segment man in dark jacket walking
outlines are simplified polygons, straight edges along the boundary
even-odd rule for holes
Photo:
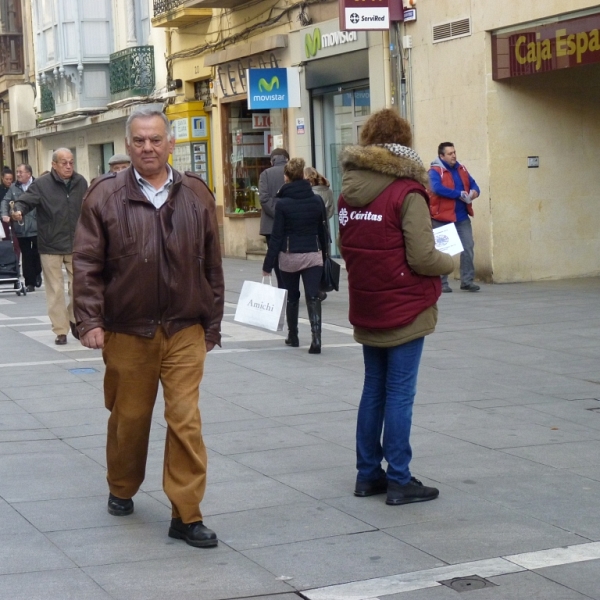
[[[67,333],[74,325],[72,282],[73,278],[72,253],[75,228],[80,214],[83,198],[88,187],[86,179],[74,171],[74,156],[68,148],[60,148],[53,153],[51,172],[38,178],[16,202],[13,218],[18,221],[26,214],[35,209],[37,210],[38,244],[45,284],[48,312],[53,331],[56,335],[55,344],[62,345],[67,344]],[[63,266],[67,270],[69,302],[65,305]]]
[[[27,292],[34,292],[36,287],[40,287],[42,283],[42,269],[37,244],[37,226],[36,209],[28,212],[20,222],[15,221],[14,232],[19,240],[19,244],[22,254],[23,273]],[[3,219],[10,215],[10,202],[16,202],[21,195],[26,192],[35,179],[32,175],[32,169],[30,165],[22,163],[18,166],[16,172],[17,182],[12,185],[2,201],[0,213]]]
[[[262,172],[259,179],[259,196],[261,207],[260,235],[265,236],[268,247],[272,231],[275,214],[275,207],[278,200],[277,193],[284,183],[284,169],[289,159],[289,153],[283,148],[275,148],[270,154],[271,167]],[[282,287],[278,263],[276,259],[273,267],[277,278],[278,286]]]
[[[206,486],[207,455],[201,432],[199,392],[207,352],[220,342],[220,328],[224,305],[224,284],[215,201],[205,183],[194,173],[181,174],[170,167],[167,161],[175,143],[165,115],[151,105],[134,110],[126,124],[127,147],[133,167],[97,178],[85,200],[75,238],[74,265],[75,312],[82,345],[102,350],[106,368],[104,383],[105,404],[110,412],[107,440],[108,513],[122,517],[134,512],[133,498],[144,480],[153,409],[160,381],[163,389],[167,427],[163,471],[163,488],[172,505],[172,517],[168,535],[197,548],[218,545],[216,533],[204,526],[200,505]]]

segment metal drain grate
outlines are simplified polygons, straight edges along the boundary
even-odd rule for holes
[[[476,575],[459,577],[448,580],[437,582],[459,593],[463,592],[497,586],[497,585],[488,580]]]

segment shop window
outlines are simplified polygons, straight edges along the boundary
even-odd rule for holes
[[[263,170],[270,167],[270,153],[273,148],[287,146],[284,136],[285,126],[285,110],[278,109],[268,110],[248,110],[246,100],[223,104],[223,128],[225,167],[225,205],[227,213],[260,213],[260,203],[258,189],[259,177]]]
[[[366,89],[362,89],[354,90],[354,117],[370,116],[370,91],[367,87]]]

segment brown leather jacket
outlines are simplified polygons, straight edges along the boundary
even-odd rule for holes
[[[173,182],[168,199],[158,210],[147,200],[135,178],[133,167],[98,178],[90,188],[85,198],[76,231],[73,255],[74,279],[74,307],[79,335],[98,327],[110,331],[152,338],[160,325],[168,336],[194,324],[202,324],[208,341],[220,344],[220,327],[224,305],[224,282],[214,198],[200,177],[192,173],[181,174],[173,169]]]

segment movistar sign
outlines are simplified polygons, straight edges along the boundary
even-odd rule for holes
[[[312,33],[309,32],[305,33],[305,50],[306,58],[312,58],[316,56],[319,50],[343,44],[350,42],[354,42],[358,40],[358,35],[356,31],[338,31],[322,34],[320,28],[315,28]]]
[[[263,69],[247,69],[248,93],[248,109],[272,109],[277,108],[300,107],[300,94],[299,73],[297,68],[267,68]]]

